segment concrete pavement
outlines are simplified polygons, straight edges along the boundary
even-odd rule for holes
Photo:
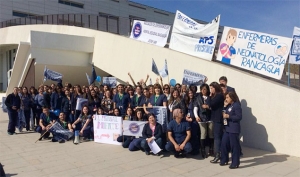
[[[209,162],[212,158],[203,159],[199,156],[189,156],[183,159],[177,159],[168,153],[163,156],[146,156],[142,151],[133,152],[129,152],[128,149],[124,149],[120,146],[96,143],[92,142],[85,142],[75,146],[72,142],[68,142],[61,144],[57,143],[53,143],[48,140],[41,141],[34,143],[40,135],[36,133],[22,133],[15,135],[8,135],[7,131],[8,115],[0,110],[0,161],[4,166],[7,176],[16,176],[33,177],[37,176],[50,177],[79,176],[83,177],[96,176],[128,176],[132,177],[137,176],[160,176],[169,177],[184,176],[188,177],[199,176],[286,176],[300,176],[300,158],[243,147],[244,156],[241,160],[241,164],[239,169],[230,170],[227,166],[220,166]]]

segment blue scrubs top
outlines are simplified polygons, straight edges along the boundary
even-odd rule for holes
[[[168,132],[172,132],[172,135],[174,139],[177,142],[175,143],[181,144],[185,139],[187,135],[186,131],[189,131],[191,129],[189,123],[185,121],[181,121],[180,124],[177,123],[175,119],[171,121],[168,125],[167,130]]]
[[[123,96],[119,96],[119,94],[118,92],[115,96],[114,94],[113,100],[116,104],[116,107],[120,109],[120,115],[125,115],[127,107],[128,107],[128,103],[129,104],[131,99],[130,98],[128,94],[124,93],[123,92]]]
[[[152,95],[150,98],[149,102],[150,102],[152,106],[163,106],[163,102],[167,102],[167,97],[163,94],[162,94],[157,97],[156,95]]]

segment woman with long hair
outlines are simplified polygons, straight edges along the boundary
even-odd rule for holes
[[[223,124],[223,117],[222,112],[224,104],[224,98],[221,87],[220,86],[217,82],[212,82],[210,85],[210,95],[207,99],[206,104],[202,104],[202,108],[207,109],[211,109],[211,119],[213,122],[214,145],[214,159],[209,162],[213,163],[217,163],[220,159],[220,152],[221,140],[222,138],[224,125]]]
[[[172,111],[176,109],[181,109],[185,117],[186,113],[186,106],[184,100],[180,95],[180,93],[178,89],[174,89],[174,90],[171,94],[171,96],[168,102],[168,106],[170,113],[169,120],[172,120],[173,118],[173,116]]]
[[[112,115],[113,113],[113,101],[112,99],[110,90],[105,90],[104,94],[104,98],[101,101],[101,107],[103,110],[105,115]]]
[[[26,131],[29,131],[30,129],[30,119],[31,109],[32,101],[31,96],[28,91],[27,87],[23,87],[22,89],[21,98],[21,108],[24,113],[25,120],[26,126]]]
[[[93,141],[94,137],[92,122],[92,117],[89,113],[89,107],[87,106],[83,106],[82,109],[80,116],[78,118],[72,125],[73,128],[80,131],[80,135],[84,137],[84,140],[88,140]],[[79,126],[75,126],[78,124],[79,124]]]
[[[232,162],[229,168],[232,169],[238,168],[240,164],[240,147],[239,140],[240,126],[240,122],[242,119],[242,110],[238,97],[235,92],[228,92],[230,93],[226,94],[226,98],[224,103],[223,116],[223,121],[225,129],[225,132],[222,138],[221,151],[221,160],[220,164],[221,166],[226,165],[228,164],[229,158],[229,152],[231,152],[232,156]]]

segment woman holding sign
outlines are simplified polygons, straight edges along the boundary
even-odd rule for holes
[[[152,141],[155,141],[158,146],[162,149],[162,137],[161,139],[162,133],[162,126],[158,123],[156,121],[155,115],[152,113],[150,113],[148,119],[148,123],[145,124],[142,133],[143,139],[141,142],[141,146],[144,150],[146,155],[149,155],[150,153],[150,149],[149,144],[154,142]]]

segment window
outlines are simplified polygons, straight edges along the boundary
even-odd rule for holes
[[[109,14],[100,12],[99,12],[99,18],[100,24],[99,28],[112,33],[119,34],[119,17]]]
[[[138,5],[133,4],[129,4],[129,6],[130,6],[141,9],[146,10],[146,8]]]
[[[14,15],[12,16],[23,17],[36,17],[38,21],[39,20],[43,20],[43,17],[39,15],[35,14],[28,13],[19,11],[15,11],[13,10],[12,14]]]
[[[58,3],[71,6],[79,8],[84,8],[84,4],[83,4],[76,2],[65,0],[58,0]]]

